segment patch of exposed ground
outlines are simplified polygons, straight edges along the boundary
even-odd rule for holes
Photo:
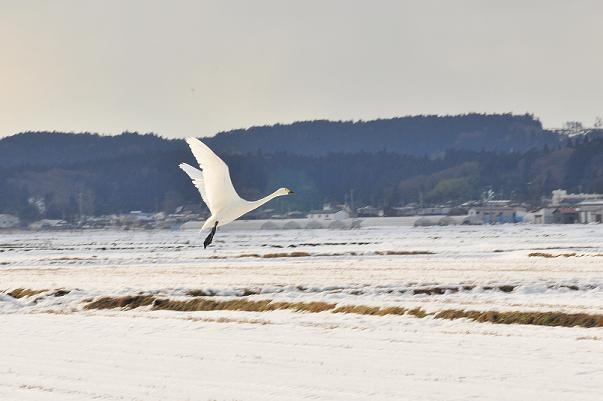
[[[570,258],[568,257],[599,257],[603,256],[603,254],[587,254],[567,253],[563,253],[555,254],[543,252],[533,252],[528,255],[530,257],[555,258],[562,257]]]
[[[305,257],[346,256],[361,256],[359,255],[368,256],[374,255],[383,256],[401,256],[424,255],[432,255],[436,253],[429,251],[394,251],[391,250],[387,251],[361,252],[350,251],[350,252],[317,253],[311,253],[302,251],[288,252],[280,252],[260,254],[258,253],[247,253],[231,256],[214,255],[207,258],[210,259],[218,259],[241,258],[264,258],[268,259],[273,258]]]
[[[284,245],[266,244],[262,245],[263,247],[282,248],[294,248],[304,246],[310,247],[323,246],[331,246],[354,245],[366,245],[373,244],[376,242],[324,242],[320,243],[310,243],[290,244],[286,246]]]
[[[26,297],[32,297],[43,293],[48,292],[48,296],[60,297],[69,294],[72,290],[58,289],[54,290],[42,289],[17,288],[11,291],[5,293],[10,296],[14,298],[18,299]]]
[[[232,323],[251,324],[255,324],[264,325],[271,324],[271,322],[267,320],[259,319],[241,319],[222,317],[217,318],[197,317],[189,317],[184,320],[197,321],[209,322],[218,323]]]
[[[270,253],[264,254],[250,253],[237,255],[232,257],[239,258],[276,258],[299,257],[303,257],[316,256],[306,252],[284,252],[280,253]],[[215,255],[208,258],[209,259],[227,259],[231,257],[227,256],[223,256]]]
[[[347,287],[310,288],[300,285],[295,287],[296,290],[303,293],[344,293],[349,295],[358,296],[364,295],[397,294],[421,295],[426,296],[452,294],[477,290],[487,292],[499,291],[506,293],[512,293],[520,286],[516,284],[484,285],[480,286],[472,284],[461,284],[459,285],[443,285],[410,287],[367,289],[361,288]],[[236,296],[243,297],[262,294],[279,293],[283,291],[283,288],[270,289],[266,289],[259,287],[253,288],[238,288],[233,290],[229,290],[228,294],[222,291],[213,289],[193,289],[186,291],[186,295],[197,297],[202,296],[206,297],[221,296]],[[588,291],[598,287],[594,285],[555,284],[546,285],[546,289],[556,290],[565,289],[573,291]]]
[[[429,251],[428,251],[375,251],[374,254],[377,255],[432,255],[436,253]]]

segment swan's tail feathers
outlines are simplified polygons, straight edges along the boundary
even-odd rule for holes
[[[208,198],[206,194],[205,186],[205,182],[204,178],[203,171],[196,168],[186,163],[182,163],[178,166],[184,171],[185,171],[192,181],[195,186],[199,191],[203,200],[210,210],[211,212],[211,206],[208,201]]]

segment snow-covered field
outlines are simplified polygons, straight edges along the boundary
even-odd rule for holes
[[[192,291],[216,300],[263,300],[295,302],[325,302],[343,305],[418,307],[430,314],[447,309],[482,311],[543,311],[603,315],[603,225],[573,226],[506,225],[479,227],[379,227],[345,230],[218,231],[212,248],[203,250],[203,237],[195,231],[147,231],[22,232],[0,233],[0,400],[287,400],[310,399],[341,400],[600,400],[603,395],[603,328],[561,327],[498,324],[397,315],[375,316],[327,311],[318,313],[284,311],[252,312],[225,310],[184,312],[152,309],[151,305],[134,309],[87,310],[83,306],[102,296],[149,295],[170,300],[193,300]],[[43,292],[18,298],[13,291],[20,288]]]

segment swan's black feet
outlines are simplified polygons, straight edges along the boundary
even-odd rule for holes
[[[217,228],[218,222],[216,221],[211,231],[204,241],[204,249],[209,245],[211,244],[215,233]]]

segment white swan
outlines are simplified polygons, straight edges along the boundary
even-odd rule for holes
[[[179,167],[187,173],[199,191],[203,200],[209,209],[211,214],[204,224],[201,230],[212,227],[211,231],[204,242],[204,249],[212,242],[217,227],[222,226],[261,206],[276,197],[290,194],[294,192],[286,188],[280,188],[270,195],[256,201],[248,201],[241,198],[237,193],[230,178],[229,169],[225,162],[221,159],[205,144],[195,138],[187,138],[186,140],[201,170],[182,162]]]

